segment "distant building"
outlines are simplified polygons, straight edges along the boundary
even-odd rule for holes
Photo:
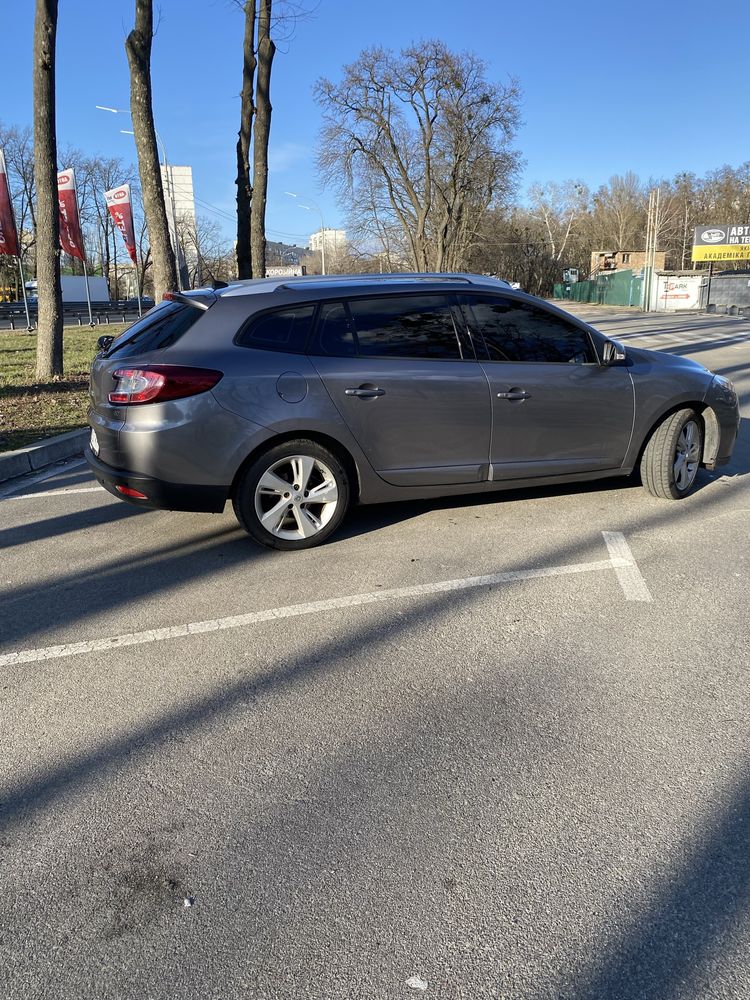
[[[620,270],[642,270],[646,265],[646,251],[596,251],[591,253],[590,273],[592,276],[598,273]],[[657,271],[665,268],[666,251],[658,251],[655,255],[654,263]]]
[[[165,165],[160,164],[168,224],[172,243],[177,252],[177,263],[182,287],[190,287],[195,277],[200,284],[200,264],[196,246],[196,231],[197,223],[193,185],[192,170],[190,166]],[[177,235],[174,231],[176,221]]]
[[[295,244],[290,245],[281,242],[266,240],[266,265],[278,267],[293,265],[299,265],[302,256],[306,255],[306,249]]]
[[[188,166],[164,165],[160,165],[165,196],[170,202],[167,206],[168,216],[171,212],[171,201],[174,200],[175,215],[179,221],[183,221],[194,226],[196,222],[196,214],[192,172],[192,168]]]
[[[312,234],[310,238],[310,250],[321,252],[325,246],[325,254],[332,259],[344,253],[346,246],[346,231],[342,229],[336,229],[325,227]]]

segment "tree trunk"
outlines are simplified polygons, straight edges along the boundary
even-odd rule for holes
[[[141,185],[144,213],[148,229],[154,272],[154,297],[157,302],[163,298],[164,294],[177,288],[177,278],[174,252],[170,240],[153,116],[150,67],[153,32],[153,0],[135,0],[135,27],[127,37],[125,45],[130,69],[131,87],[131,114],[135,139]]]
[[[38,326],[36,378],[40,380],[63,373],[63,322],[60,274],[59,219],[55,109],[55,55],[58,0],[37,0],[34,37],[34,132],[35,154],[34,168],[36,188],[36,253],[38,292]]]
[[[250,180],[250,150],[255,110],[254,94],[256,65],[255,44],[256,0],[247,0],[244,6],[245,16],[245,26],[243,48],[243,73],[241,97],[241,120],[237,146],[237,234],[236,253],[238,277],[242,279],[250,278],[253,274],[251,240],[251,230],[253,190]]]
[[[272,0],[261,0],[258,27],[258,62],[255,129],[253,143],[253,199],[251,223],[252,269],[254,277],[265,278],[265,223],[268,171],[268,150],[272,110],[270,95],[271,70],[276,47],[270,36]]]

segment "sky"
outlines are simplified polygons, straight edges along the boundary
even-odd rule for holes
[[[314,81],[322,76],[335,80],[364,48],[378,45],[396,50],[421,39],[440,38],[453,50],[474,50],[487,64],[487,78],[503,83],[516,76],[523,92],[522,125],[515,143],[524,160],[520,194],[535,182],[581,179],[594,189],[613,175],[633,170],[643,178],[670,177],[682,169],[700,174],[725,164],[736,166],[750,158],[750,79],[746,64],[747,39],[750,34],[750,3],[710,4],[693,0],[630,3],[536,0],[306,0],[315,10],[280,47],[274,62],[271,90],[273,107],[267,218],[268,238],[304,244],[323,218],[325,226],[344,226],[345,212],[331,191],[322,190],[315,164],[322,115],[311,94]],[[233,233],[235,150],[240,104],[243,16],[233,0],[155,0],[159,23],[151,55],[155,121],[172,163],[192,165],[198,213],[219,222],[229,238]],[[134,159],[133,138],[119,132],[131,127],[128,117],[95,110],[95,105],[129,108],[129,80],[124,41],[133,21],[133,0],[59,0],[57,116],[59,146],[75,145],[87,153]],[[0,118],[5,124],[32,124],[33,0],[0,0],[4,41],[4,72]]]

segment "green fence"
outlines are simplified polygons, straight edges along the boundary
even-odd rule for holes
[[[555,284],[553,295],[555,299],[565,299],[582,302],[589,302],[604,305],[624,306],[640,308],[643,279],[642,274],[636,274],[630,269],[607,274],[599,274],[593,279],[570,283]]]

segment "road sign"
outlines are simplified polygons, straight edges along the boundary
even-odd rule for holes
[[[740,260],[750,260],[750,224],[728,224],[696,227],[694,231],[694,236],[692,252],[692,261],[706,261],[710,262]]]

